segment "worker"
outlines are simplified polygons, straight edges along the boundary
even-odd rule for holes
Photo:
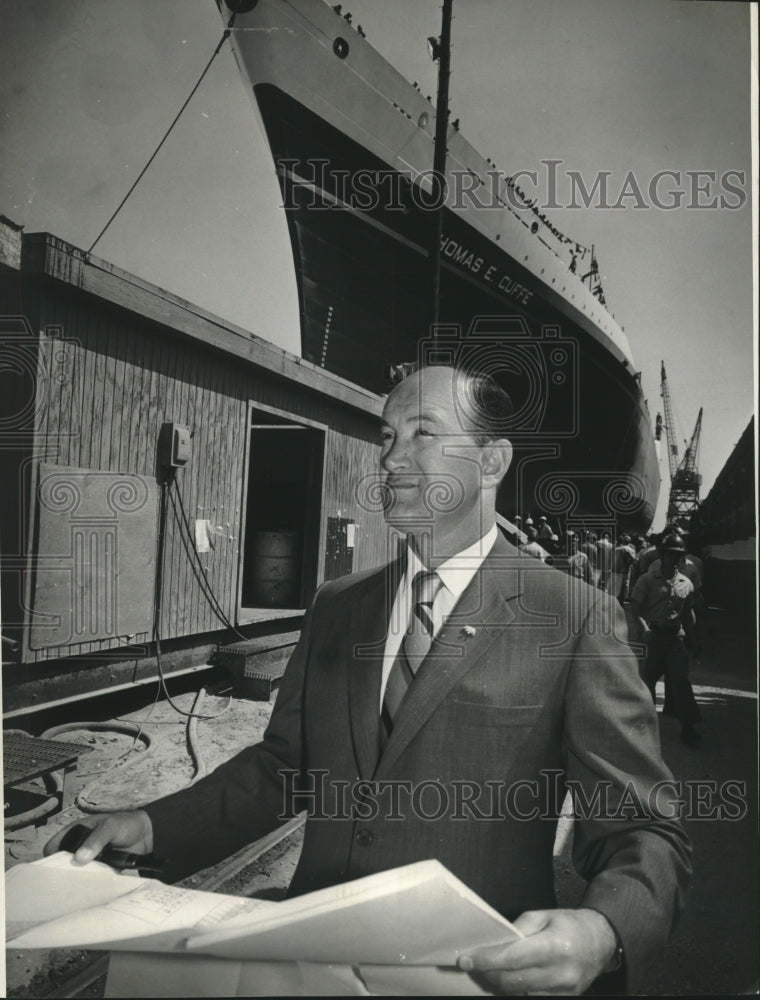
[[[525,533],[529,542],[538,540],[538,532],[534,525],[533,519],[529,516],[525,519]]]
[[[547,517],[542,515],[539,519],[538,534],[538,539],[541,543],[550,541],[554,531],[550,524],[548,522]]]
[[[587,556],[591,574],[591,582],[594,587],[598,586],[600,575],[598,567],[597,536],[591,529],[584,532],[583,541],[580,543],[579,550]]]
[[[623,533],[614,549],[611,578],[610,592],[622,603],[628,600],[630,593],[632,567],[636,559],[636,552],[631,542],[630,535]]]
[[[579,536],[574,530],[568,530],[566,534],[568,553],[564,559],[554,562],[558,567],[563,569],[572,576],[580,579],[589,584],[592,584],[592,574],[588,556],[579,549]]]
[[[690,580],[677,568],[686,551],[683,540],[677,534],[666,534],[660,541],[659,548],[661,563],[638,578],[632,592],[633,612],[639,623],[640,634],[647,647],[644,679],[654,700],[656,700],[656,684],[664,673],[672,699],[672,710],[681,722],[681,740],[689,746],[699,747],[702,737],[696,727],[701,717],[689,679],[689,658],[685,640],[687,628],[691,628],[694,588]]]
[[[597,550],[597,564],[598,576],[597,585],[602,589],[610,593],[613,559],[613,545],[609,531],[603,531],[596,544]]]
[[[652,563],[659,558],[659,554],[658,545],[664,533],[655,533],[653,532],[648,535],[643,548],[639,551],[633,572],[634,582],[641,576],[648,571]]]
[[[684,623],[686,647],[698,659],[701,655],[701,645],[698,635],[697,628],[700,611],[704,606],[702,576],[698,565],[690,555],[685,552],[678,564],[678,570],[689,579],[693,587],[693,615],[687,617]],[[672,704],[668,685],[666,681],[666,714],[674,714],[668,710]],[[648,572],[653,572],[659,569],[662,560],[657,559],[650,566]]]

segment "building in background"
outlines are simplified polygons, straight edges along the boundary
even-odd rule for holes
[[[703,553],[706,597],[710,603],[755,617],[757,608],[757,563],[755,438],[753,417],[748,424],[709,492],[691,521],[690,549]]]
[[[4,485],[1,516],[4,706],[7,715],[149,680],[156,676],[156,637],[160,637],[166,673],[190,671],[205,663],[220,643],[251,638],[265,658],[287,660],[316,587],[324,580],[386,561],[391,543],[376,482],[381,398],[45,233],[26,235],[5,223],[0,288],[3,319],[0,420]]]

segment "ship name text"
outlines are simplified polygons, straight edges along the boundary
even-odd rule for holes
[[[479,276],[487,283],[496,287],[506,295],[515,300],[527,305],[534,293],[507,273],[499,269],[497,265],[488,265],[483,258],[474,251],[444,234],[441,239],[441,251],[442,257]]]

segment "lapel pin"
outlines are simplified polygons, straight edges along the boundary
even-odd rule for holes
[[[465,638],[470,638],[476,634],[476,629],[471,626],[466,626],[462,628],[461,634]]]

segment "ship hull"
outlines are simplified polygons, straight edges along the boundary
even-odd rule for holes
[[[332,62],[346,64],[330,51],[324,29],[336,15],[320,3],[263,0],[248,17],[263,19],[259,26],[289,28],[289,32],[244,32],[235,38],[237,58],[251,80],[256,104],[277,168],[292,242],[300,302],[303,357],[379,394],[387,390],[388,365],[433,360],[488,368],[512,396],[516,412],[507,429],[516,457],[498,500],[504,516],[541,512],[566,526],[583,522],[642,531],[651,523],[660,487],[649,416],[624,335],[528,220],[495,205],[482,207],[486,193],[444,207],[442,236],[436,236],[432,189],[423,169],[429,149],[419,152],[415,172],[407,168],[415,158],[407,141],[405,157],[387,155],[410,128],[416,141],[426,114],[405,114],[402,130],[374,141],[358,133],[351,93],[342,97],[349,110],[329,114],[300,88],[298,67],[312,78],[312,88],[330,108],[339,95]],[[431,330],[432,281],[431,248],[438,237],[442,254],[438,326]],[[463,164],[470,149],[463,145],[452,162]],[[314,75],[324,80],[324,90],[314,86]],[[385,80],[391,90],[399,85],[395,77]],[[292,60],[289,74],[281,62]]]

